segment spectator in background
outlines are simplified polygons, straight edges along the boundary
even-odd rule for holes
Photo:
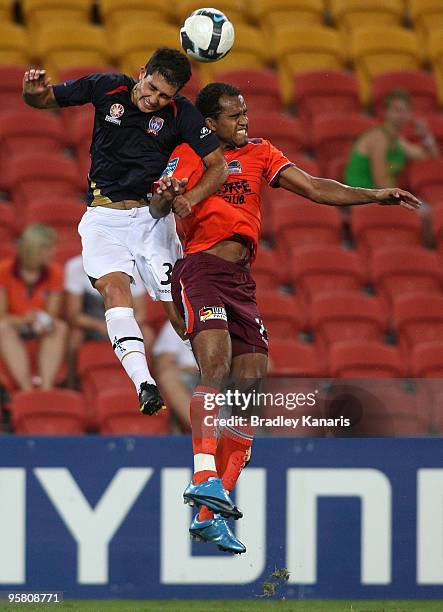
[[[53,262],[55,251],[56,233],[52,228],[39,224],[32,224],[25,229],[20,237],[17,257],[3,260],[0,264],[0,355],[20,390],[31,390],[34,382],[42,389],[52,388],[65,355],[67,324],[59,319],[62,297],[62,268]],[[38,380],[33,381],[29,355],[25,343],[26,339],[36,339],[38,343]]]
[[[162,328],[155,342],[152,350],[154,375],[166,404],[178,421],[179,426],[181,431],[190,432],[189,409],[192,391],[197,383],[199,373],[193,354],[178,336],[168,320]]]
[[[98,290],[93,287],[84,270],[81,255],[69,260],[65,266],[65,277],[64,284],[66,299],[65,307],[67,319],[70,325],[68,342],[69,386],[75,386],[76,378],[75,366],[77,351],[84,340],[109,340],[105,318],[105,309],[103,299]],[[148,351],[154,339],[154,333],[151,327],[145,323],[146,319],[146,302],[145,298],[146,292],[138,272],[135,269],[134,276],[135,283],[131,284],[131,290],[133,301],[134,315],[138,324],[142,330],[145,346]]]
[[[435,139],[422,119],[413,116],[411,109],[411,101],[409,93],[403,90],[395,90],[388,95],[384,104],[384,119],[382,124],[365,132],[359,137],[352,150],[345,171],[345,181],[349,186],[368,188],[394,187],[398,186],[399,176],[404,169],[408,160],[422,159],[428,157],[438,157],[439,151]],[[412,143],[401,136],[402,132],[407,126],[412,126],[420,144]]]

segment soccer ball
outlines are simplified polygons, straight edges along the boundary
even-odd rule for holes
[[[211,62],[220,60],[229,52],[233,45],[235,36],[233,25],[225,15],[219,10],[212,8],[202,8],[193,12],[185,21],[180,31],[181,44],[185,52],[195,59],[201,62]]]

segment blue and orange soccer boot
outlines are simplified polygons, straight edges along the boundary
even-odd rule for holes
[[[232,517],[236,519],[242,518],[243,515],[230,498],[227,492],[223,487],[222,482],[220,478],[212,477],[196,486],[192,481],[183,493],[184,503],[189,505],[198,507],[203,505],[226,518]]]
[[[213,519],[202,521],[198,521],[198,515],[196,515],[189,529],[191,539],[206,542],[212,542],[217,546],[219,550],[236,554],[241,554],[246,552],[246,547],[235,536],[230,529],[225,519],[216,514]]]

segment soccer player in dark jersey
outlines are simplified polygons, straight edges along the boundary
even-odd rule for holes
[[[272,187],[279,187],[306,197],[318,203],[341,206],[370,203],[401,205],[410,209],[417,209],[421,204],[412,194],[399,189],[366,189],[352,188],[332,180],[313,177],[298,168],[268,141],[261,139],[248,140],[247,106],[239,90],[227,84],[213,83],[205,87],[198,95],[196,105],[205,118],[207,127],[218,136],[228,165],[229,173],[228,179],[218,193],[192,207],[181,194],[173,200],[173,209],[182,219],[185,257],[175,264],[172,276],[172,290],[174,301],[186,322],[187,330],[200,371],[201,381],[194,391],[191,402],[191,418],[193,434],[194,468],[193,480],[183,495],[185,500],[201,507],[200,511],[193,521],[190,530],[192,536],[215,543],[223,550],[240,553],[246,550],[229,529],[224,517],[240,518],[241,514],[228,497],[249,457],[253,432],[250,426],[224,427],[218,440],[215,427],[209,422],[202,426],[207,407],[214,407],[214,395],[219,392],[228,376],[239,381],[262,379],[266,375],[268,344],[267,335],[257,307],[254,282],[249,269],[256,255],[261,223],[260,206],[260,188],[263,177]],[[204,169],[198,157],[186,144],[181,144],[173,152],[158,189],[166,189],[165,182],[188,180],[187,189],[191,189]],[[158,212],[168,213],[169,207],[165,202]]]
[[[142,335],[133,313],[130,284],[135,265],[151,297],[162,301],[171,321],[179,333],[181,323],[172,301],[170,287],[173,264],[181,254],[181,246],[177,236],[173,216],[157,219],[151,216],[149,206],[152,182],[160,176],[173,149],[182,142],[188,143],[205,168],[200,180],[186,194],[187,201],[193,205],[215,192],[227,177],[226,164],[217,139],[205,125],[200,112],[185,98],[177,93],[191,77],[190,63],[186,56],[174,49],[160,47],[140,71],[138,82],[126,75],[116,73],[94,74],[52,86],[44,70],[30,70],[25,73],[23,83],[23,96],[26,103],[40,109],[54,108],[92,103],[96,109],[90,150],[91,166],[89,175],[88,208],[79,226],[83,249],[83,264],[86,272],[104,300],[108,333],[115,352],[138,391],[141,412],[152,415],[161,408],[163,403],[147,365]]]

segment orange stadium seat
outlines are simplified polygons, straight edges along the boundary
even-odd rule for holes
[[[12,241],[15,237],[17,233],[17,212],[14,207],[12,203],[6,202],[0,202],[0,243],[4,242],[8,242]]]
[[[76,163],[67,157],[54,153],[45,153],[43,164],[41,154],[37,153],[18,156],[4,161],[4,181],[15,202],[22,206],[36,197],[56,196],[77,197],[82,188],[82,184],[79,178]]]
[[[312,130],[312,141],[319,165],[323,176],[329,177],[332,171],[331,164],[339,158],[345,159],[347,156],[354,142],[359,135],[378,124],[374,119],[359,113],[337,114],[329,114],[315,118]]]
[[[269,140],[274,146],[283,151],[284,154],[290,157],[300,153],[303,149],[305,145],[305,140],[303,130],[299,120],[290,116],[276,111],[258,112],[251,109],[249,116],[249,138],[259,137]]]
[[[50,23],[41,26],[36,33],[36,51],[41,63],[55,83],[61,70],[79,66],[106,65],[108,60],[109,50],[109,45],[106,40],[103,28],[97,26],[84,23],[68,24],[64,23],[62,28],[58,23]]]
[[[295,23],[300,26],[321,26],[324,21],[324,5],[323,0],[254,0],[250,5],[250,16],[254,18],[256,22],[260,24],[266,35],[266,42],[271,43],[277,29],[281,26],[290,23]]]
[[[16,110],[18,106],[23,104],[22,93],[22,82],[27,66],[20,67],[8,66],[0,66],[0,113],[10,110]]]
[[[421,378],[432,378],[443,379],[443,343],[440,341],[429,341],[415,345],[411,352],[411,365],[413,377]],[[440,427],[443,423],[443,419],[440,414]]]
[[[66,134],[59,116],[27,107],[22,102],[18,109],[0,113],[0,135],[1,155],[3,159],[38,151],[42,153],[49,152],[62,152],[67,146]]]
[[[324,367],[322,359],[314,345],[300,342],[296,340],[284,339],[271,339],[269,346],[269,376],[285,376],[314,377],[321,376],[324,372]]]
[[[400,246],[398,247],[386,247],[375,250],[370,260],[371,277],[378,290],[390,301],[403,293],[414,291],[442,293],[442,276],[441,265],[435,252],[423,248]]]
[[[234,25],[234,27],[244,22],[246,18],[246,9],[245,0],[219,0],[216,4],[216,8],[224,13]],[[175,4],[173,9],[174,15],[178,23],[181,25],[188,16],[195,10],[202,8],[202,4],[197,0],[178,0]]]
[[[42,223],[53,227],[57,232],[59,242],[79,240],[77,229],[79,223],[85,211],[85,204],[78,199],[60,198],[48,198],[34,199],[29,202],[24,212],[24,225],[32,223]]]
[[[16,24],[0,21],[0,65],[5,66],[16,66],[29,65],[31,58],[31,47],[27,32],[25,28]]]
[[[63,28],[70,23],[87,23],[91,20],[93,0],[21,0],[21,8],[28,28],[31,32],[42,27],[49,23],[57,23]]]
[[[171,431],[170,414],[169,410],[162,410],[154,416],[151,417],[142,415],[139,411],[138,405],[137,396],[134,390],[118,389],[107,389],[100,392],[95,399],[95,407],[97,418],[99,433],[106,435],[163,435],[172,433]]]
[[[3,23],[13,21],[13,8],[14,6],[12,1],[10,0],[0,0],[0,23]]]
[[[414,70],[403,70],[385,72],[374,76],[372,83],[372,101],[376,114],[381,117],[383,113],[383,107],[384,101],[389,93],[395,90],[403,89],[408,91],[411,95],[413,104],[413,111],[420,115],[438,112],[437,89],[435,81],[432,75],[424,71]]]
[[[312,245],[301,247],[292,251],[290,262],[290,270],[291,280],[295,283],[297,291],[308,304],[316,294],[324,291],[345,290],[360,290],[366,279],[365,271],[359,257],[355,252],[347,250],[339,246],[320,246]]]
[[[434,341],[439,341],[443,343],[443,294],[433,294],[419,293],[418,291],[400,295],[394,299],[393,306],[394,322],[399,336],[400,342],[403,348],[412,347],[423,342]]]
[[[408,178],[410,187],[414,194],[422,198],[432,205],[434,202],[443,201],[443,158],[437,158],[435,159],[428,159],[416,161],[410,164],[408,171]]]
[[[55,389],[46,391],[41,390],[18,392],[12,398],[11,407],[13,428],[16,434],[65,435],[83,434],[86,430],[87,424],[87,417],[82,395],[77,392],[65,389]]]
[[[361,102],[366,106],[369,101],[372,79],[378,74],[393,70],[417,70],[421,68],[422,51],[417,38],[413,32],[399,27],[362,27],[354,30],[351,37],[350,53],[354,64],[359,85]]]
[[[272,50],[279,72],[283,102],[287,105],[292,104],[294,76],[306,71],[319,70],[342,70],[345,66],[345,54],[340,36],[336,31],[330,28],[315,26],[298,27],[287,24],[276,29],[273,39]]]
[[[356,338],[381,341],[388,327],[388,314],[383,307],[382,300],[354,291],[331,291],[316,295],[313,299],[310,306],[310,318],[315,331],[316,338],[325,346],[341,340],[352,340]]]
[[[170,21],[173,10],[171,5],[167,5],[161,0],[101,0],[98,4],[99,13],[102,21],[107,31],[108,35],[112,35],[120,27],[122,23],[129,24],[146,24],[146,27],[150,29],[153,25],[162,22]]]
[[[303,314],[294,296],[288,294],[284,294],[274,290],[267,290],[259,289],[257,292],[257,300],[261,317],[267,330],[269,338],[296,339],[298,334],[303,329],[304,319]]]
[[[426,40],[426,55],[432,64],[433,71],[437,86],[439,101],[440,105],[443,105],[443,26],[429,30]]]
[[[357,81],[352,73],[338,70],[322,71],[301,72],[294,78],[295,88],[294,98],[299,116],[307,133],[310,134],[314,119],[332,110],[337,113],[355,113],[360,112]]]
[[[269,111],[273,112],[281,110],[282,104],[279,87],[278,78],[275,72],[270,70],[236,70],[227,70],[217,73],[217,81],[228,83],[239,88],[245,99],[249,113]]]
[[[69,80],[75,80],[83,77],[90,74],[98,73],[115,72],[116,70],[115,68],[109,65],[80,65],[64,69],[59,72],[59,82],[63,82]],[[74,107],[70,107],[71,113]],[[83,110],[85,108],[79,107]]]
[[[408,210],[398,207],[383,207],[372,205],[352,207],[350,218],[351,229],[359,250],[366,256],[376,249],[388,246],[409,246],[418,247],[422,246],[422,227],[419,215],[410,214]]]
[[[410,15],[414,29],[418,32],[422,40],[425,41],[430,32],[438,28],[443,28],[443,3],[439,0],[408,0]]]
[[[399,351],[396,347],[385,345],[380,342],[372,340],[363,339],[361,340],[348,340],[334,343],[330,346],[329,353],[329,372],[332,377],[349,378],[355,378],[402,377],[405,373],[405,368],[400,357]]]
[[[256,259],[253,265],[252,270],[253,277],[257,284],[257,288],[267,290],[276,289],[280,283],[279,261],[275,250],[271,249],[259,248]]]
[[[384,26],[400,26],[403,20],[404,14],[404,0],[330,0],[330,7],[332,18],[344,36],[349,35],[352,30],[361,26],[362,22],[365,26],[377,27]]]
[[[151,54],[160,46],[167,46],[179,49],[179,37],[176,26],[164,23],[156,23],[154,28],[149,28],[149,35],[147,35],[147,29],[145,23],[132,23],[126,24],[122,23],[115,31],[109,44],[112,50],[111,52],[121,71],[133,77],[138,77],[141,67],[145,65]]]

